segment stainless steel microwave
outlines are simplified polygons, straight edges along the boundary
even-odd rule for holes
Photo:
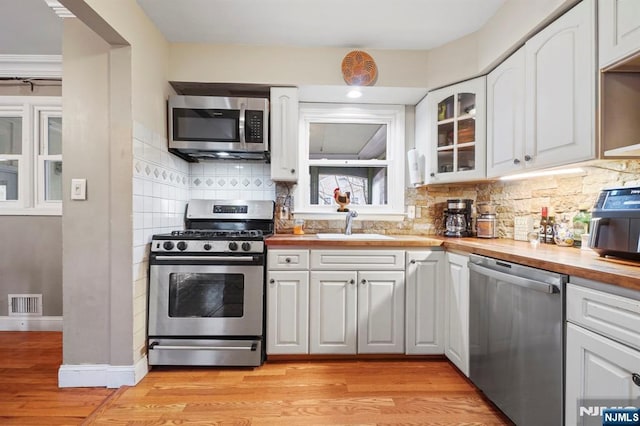
[[[269,108],[268,99],[262,98],[197,96],[170,96],[168,102],[168,130],[169,150],[197,159],[222,159],[226,158],[259,159],[268,158],[269,144],[268,138]]]

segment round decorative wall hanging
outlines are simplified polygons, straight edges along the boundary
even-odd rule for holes
[[[357,50],[355,50],[348,53],[343,59],[341,68],[344,79],[348,85],[366,86],[373,85],[377,77],[377,67],[373,58],[365,52]]]

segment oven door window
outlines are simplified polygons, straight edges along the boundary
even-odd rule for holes
[[[223,318],[243,317],[244,311],[245,278],[244,274],[223,273],[171,273],[169,277],[169,317],[178,318]]]

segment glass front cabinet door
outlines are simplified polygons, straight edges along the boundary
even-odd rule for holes
[[[486,113],[485,98],[485,77],[478,78],[429,92],[426,98],[427,130],[427,148],[425,152],[425,177],[427,183],[435,183],[458,182],[485,178]],[[416,114],[421,113],[421,108],[417,108]]]

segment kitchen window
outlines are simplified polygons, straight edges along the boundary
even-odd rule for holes
[[[390,105],[373,105],[321,104],[301,103],[300,108],[300,152],[299,163],[301,172],[294,198],[296,214],[311,217],[335,213],[338,207],[334,199],[334,191],[337,187],[343,193],[349,193],[350,203],[349,208],[363,214],[373,215],[389,219],[402,216],[404,203],[404,106]]]
[[[0,97],[0,214],[23,215],[60,215],[62,211],[62,120],[61,98],[57,97]]]

